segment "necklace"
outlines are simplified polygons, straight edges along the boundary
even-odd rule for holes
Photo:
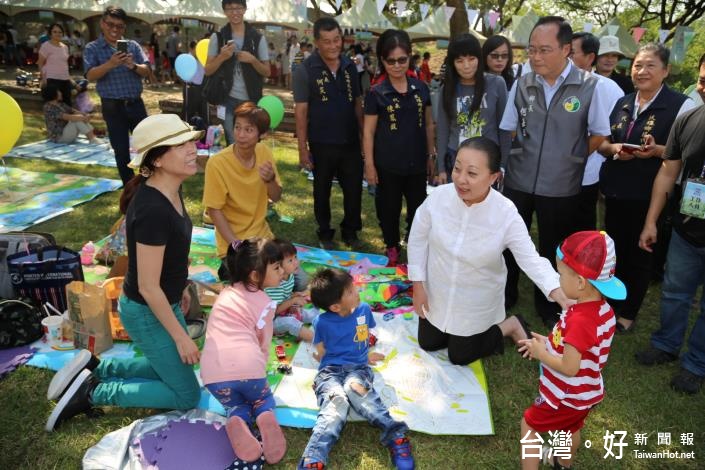
[[[233,146],[235,158],[240,162],[240,164],[247,169],[252,169],[255,165],[255,156],[254,152],[250,157],[243,157],[239,151],[237,146]]]

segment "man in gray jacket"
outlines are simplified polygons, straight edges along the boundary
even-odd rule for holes
[[[571,52],[572,28],[562,17],[548,16],[540,19],[533,29],[527,50],[532,71],[515,82],[510,92],[500,128],[514,132],[523,154],[510,156],[505,167],[504,194],[514,202],[529,229],[535,211],[537,216],[540,254],[555,263],[555,250],[559,242],[578,227],[575,216],[579,206],[579,195],[586,162],[588,157],[610,133],[609,119],[601,102],[607,94],[597,77],[576,67],[569,58]],[[550,303],[538,289],[535,293],[535,308],[546,324],[552,326],[558,318],[559,305]],[[518,267],[512,258],[508,257],[508,290],[518,282]]]

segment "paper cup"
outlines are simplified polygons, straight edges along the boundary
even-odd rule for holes
[[[62,328],[63,318],[60,316],[52,316],[54,315],[43,318],[41,322],[44,332],[45,341],[52,347],[57,347],[61,344],[62,340]]]

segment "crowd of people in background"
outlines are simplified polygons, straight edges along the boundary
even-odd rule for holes
[[[415,53],[408,33],[389,28],[378,37],[375,49],[359,42],[344,48],[343,30],[333,17],[317,19],[310,39],[290,35],[280,48],[243,19],[248,8],[244,0],[225,0],[222,7],[229,23],[210,34],[204,76],[221,78],[227,147],[212,157],[206,171],[203,204],[215,227],[221,279],[232,281],[233,309],[254,299],[259,313],[267,302],[260,289],[277,287],[284,278],[283,253],[263,240],[274,236],[265,218],[268,201],[278,201],[285,193],[273,154],[260,140],[269,127],[270,116],[257,105],[266,81],[292,90],[299,164],[313,175],[313,210],[320,247],[335,250],[336,231],[352,251],[361,247],[363,180],[375,188],[375,213],[391,267],[400,262],[406,246],[421,348],[429,351],[447,348],[450,362],[461,365],[503,351],[503,337],[511,338],[525,355],[544,363],[539,400],[525,412],[521,429],[541,431],[551,422],[578,434],[589,411],[605,394],[601,376],[614,334],[633,331],[652,275],[662,271],[661,324],[649,347],[635,355],[638,363],[649,366],[677,360],[684,341],[690,307],[705,270],[705,213],[698,195],[705,191],[704,108],[668,85],[670,51],[661,44],[642,44],[632,59],[629,77],[615,72],[617,62],[626,57],[617,37],[575,33],[563,17],[543,16],[532,29],[525,61],[515,60],[509,40],[493,35],[483,44],[470,33],[451,39],[441,68],[434,75],[429,52]],[[127,17],[122,9],[108,6],[100,21],[101,37],[84,45],[79,34],[67,45],[64,26],[52,23],[37,50],[51,139],[60,142],[73,140],[79,132],[96,141],[86,114],[72,107],[71,65],[81,60],[87,81],[95,82],[110,141],[126,191],[121,204],[127,214],[130,266],[121,303],[128,326],[145,339],[145,317],[160,332],[158,345],[168,352],[145,351],[142,375],[158,374],[161,380],[130,395],[125,384],[107,386],[95,377],[111,377],[111,366],[104,363],[95,375],[74,369],[84,393],[83,403],[186,408],[194,405],[196,386],[187,367],[199,360],[199,351],[185,335],[181,306],[190,222],[178,187],[195,169],[195,143],[201,135],[174,115],[148,116],[141,97],[145,80],[174,80],[175,57],[186,49],[178,25],[172,28],[161,53],[154,32],[148,40],[128,39],[124,51],[116,46],[123,40]],[[331,415],[330,401],[339,394],[348,406],[371,406],[363,416],[383,429],[383,439],[397,468],[414,468],[404,422],[393,420],[371,391],[366,362],[346,354],[350,338],[339,336],[328,323],[375,325],[346,278],[323,272],[314,278],[312,302],[328,311],[312,338],[322,364],[314,386],[324,409],[298,468],[322,468],[346,418]],[[256,366],[245,376],[217,374],[217,334],[209,334],[204,352],[211,390],[230,411],[228,432],[237,454],[260,455],[237,408],[243,404],[228,397],[235,379],[253,382],[266,403],[271,395]],[[697,393],[705,380],[705,304],[671,387],[680,392]],[[517,302],[520,269],[535,283],[534,304],[539,317],[554,332],[551,339],[533,337],[523,318],[506,314]],[[269,407],[264,407],[256,417],[265,434],[264,455],[269,463],[282,459],[286,445]],[[4,61],[20,61],[11,24],[3,30]],[[336,178],[343,193],[343,220],[332,220],[331,187]],[[260,331],[254,352],[270,342],[272,310],[256,321]],[[699,61],[698,93],[705,96],[705,55]],[[605,196],[604,222],[597,217],[598,194]],[[162,286],[165,272],[175,277],[174,287]],[[536,249],[529,234],[535,219],[538,236]],[[53,412],[52,428],[68,416]],[[130,158],[130,134],[138,147]],[[405,202],[405,228],[399,223]],[[572,462],[559,458],[556,469]],[[439,186],[427,197],[428,185]]]

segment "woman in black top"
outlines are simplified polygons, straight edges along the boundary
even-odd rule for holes
[[[408,235],[416,210],[425,198],[427,178],[433,171],[432,157],[434,152],[433,122],[430,101],[430,93],[425,83],[407,75],[408,64],[411,59],[411,43],[407,33],[400,30],[385,30],[377,41],[377,55],[380,60],[379,66],[384,79],[373,86],[365,100],[363,135],[363,148],[365,157],[365,177],[369,185],[377,185],[375,199],[376,211],[382,232],[390,265],[395,266],[400,256],[400,234],[399,221],[402,205],[402,196],[406,199],[407,211],[406,218]]]
[[[200,388],[192,368],[199,360],[199,349],[188,334],[182,309],[190,300],[186,292],[189,252],[192,226],[181,195],[181,183],[197,171],[195,141],[202,136],[202,131],[196,131],[174,114],[160,114],[147,117],[137,125],[132,136],[136,154],[129,166],[139,169],[139,174],[126,185],[120,203],[121,212],[125,212],[129,265],[119,303],[119,311],[122,322],[134,344],[143,353],[143,357],[98,360],[85,350],[80,351],[73,360],[58,372],[50,384],[48,396],[51,400],[61,397],[45,428],[50,431],[63,421],[96,405],[174,409],[188,409],[196,406],[200,398]],[[122,379],[143,378],[138,382]]]
[[[486,40],[482,47],[482,52],[484,64],[484,68],[486,72],[499,75],[503,78],[506,84],[507,90],[510,90],[515,80],[515,75],[513,69],[513,56],[511,44],[506,37],[499,35],[494,35]]]
[[[687,96],[669,89],[664,82],[669,73],[669,50],[662,45],[652,43],[639,47],[631,69],[632,79],[637,91],[624,96],[616,103],[610,116],[611,136],[600,146],[599,151],[607,158],[600,170],[600,190],[604,194],[606,204],[605,225],[608,232],[613,239],[618,256],[616,274],[627,286],[627,297],[625,301],[612,303],[617,315],[617,330],[621,332],[630,330],[640,308],[651,278],[652,264],[652,254],[638,248],[639,238],[648,210],[653,182],[660,167],[666,142],[675,117],[695,106]]]

